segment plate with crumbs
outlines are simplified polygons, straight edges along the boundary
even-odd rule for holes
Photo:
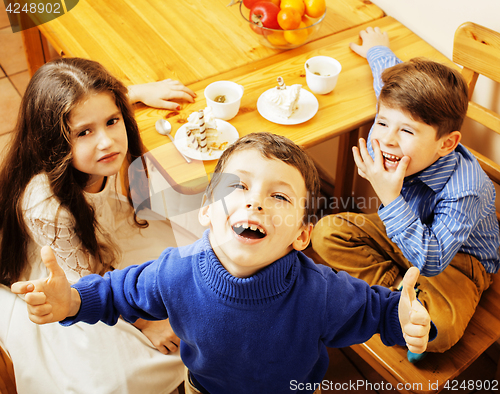
[[[182,125],[177,131],[174,137],[175,144],[179,150],[188,157],[195,160],[207,161],[219,159],[225,149],[239,138],[239,134],[236,128],[226,121],[219,119],[215,119],[217,129],[220,133],[218,139],[222,142],[227,142],[227,143],[222,150],[210,150],[207,152],[202,152],[196,149],[189,147],[188,144],[187,130],[186,125]]]
[[[300,94],[298,102],[298,109],[288,118],[281,117],[272,112],[266,102],[265,95],[275,87],[261,94],[257,102],[257,109],[261,116],[271,122],[282,125],[293,125],[303,123],[311,119],[317,112],[319,108],[319,104],[317,98],[310,92],[304,89],[300,89]]]

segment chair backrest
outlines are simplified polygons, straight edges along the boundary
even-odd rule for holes
[[[490,110],[471,100],[474,89],[479,75],[483,75],[500,84],[500,33],[471,22],[468,22],[461,25],[457,30],[454,38],[453,61],[463,67],[462,74],[465,78],[469,87],[469,105],[467,117],[485,126],[496,133],[500,135],[500,115]],[[500,184],[500,165],[487,157],[468,147],[477,158],[485,171],[496,184]]]

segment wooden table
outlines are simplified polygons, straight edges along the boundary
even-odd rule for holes
[[[34,73],[45,62],[46,38],[61,56],[76,56],[97,60],[127,84],[135,84],[171,78],[179,80],[196,90],[199,96],[195,105],[184,105],[182,112],[173,118],[174,132],[191,111],[205,107],[202,91],[211,80],[236,78],[247,88],[239,116],[234,120],[241,135],[257,130],[288,133],[262,119],[255,110],[255,103],[262,90],[274,86],[278,71],[290,83],[298,77],[303,84],[305,80],[300,77],[302,65],[308,53],[318,53],[322,46],[329,44],[329,37],[340,32],[383,17],[384,12],[368,0],[327,0],[327,14],[315,39],[320,41],[310,43],[294,51],[283,51],[271,49],[260,45],[241,15],[238,4],[227,8],[228,0],[187,0],[180,2],[160,0],[137,1],[133,0],[80,0],[77,6],[66,14],[35,29],[29,29],[22,32],[30,73]],[[164,145],[155,155],[162,164],[164,177],[173,176],[173,182],[185,183],[186,179],[199,178],[206,169],[199,163],[184,168],[184,162],[167,139],[156,134],[154,123],[157,118],[165,116],[166,112],[142,107],[137,113],[147,148],[151,150]],[[290,136],[298,143],[308,146],[326,139],[331,136],[320,122],[310,129],[312,122],[303,125],[289,128],[289,132],[296,130]],[[276,61],[283,65],[293,56],[295,61],[287,65],[286,70],[272,70],[272,66]],[[348,126],[362,124],[367,119],[357,119]],[[199,186],[181,189],[187,192],[199,190]],[[245,127],[250,122],[258,127],[250,129]],[[208,163],[208,170],[213,169],[214,163]],[[308,129],[308,133],[303,133],[304,127]],[[328,109],[322,108],[321,114]]]
[[[190,85],[199,97],[194,104],[185,105],[181,111],[170,113],[152,108],[142,107],[136,111],[136,117],[145,143],[163,167],[173,178],[175,182],[183,184],[193,178],[192,171],[199,176],[204,172],[211,173],[215,166],[215,161],[204,162],[205,169],[190,170],[189,166],[175,150],[167,138],[159,135],[154,128],[154,123],[158,118],[167,116],[173,128],[173,133],[184,123],[189,114],[206,106],[203,91],[208,84],[217,80],[231,80],[244,86],[245,90],[238,115],[229,122],[236,128],[241,136],[257,131],[266,131],[286,136],[305,148],[309,147],[337,136],[341,136],[336,177],[335,198],[348,198],[351,193],[354,166],[350,147],[357,143],[357,128],[372,121],[375,115],[376,101],[372,85],[372,75],[366,59],[357,55],[349,49],[349,42],[357,42],[360,29],[375,25],[388,32],[391,42],[391,47],[398,57],[405,61],[417,56],[423,56],[452,65],[452,62],[397,21],[389,16],[377,20],[318,40],[301,47],[225,72]],[[332,93],[325,95],[318,95],[319,111],[312,119],[299,125],[283,126],[269,122],[259,115],[256,107],[257,99],[264,91],[275,86],[277,77],[282,76],[287,84],[301,83],[306,90],[304,64],[307,59],[317,55],[331,56],[339,60],[343,68],[336,87]]]
[[[230,0],[114,0],[110,1],[94,0],[81,0],[70,12],[52,21],[38,26],[39,30],[62,56],[81,57],[99,61],[127,84],[135,84],[171,78],[179,80],[186,85],[274,55],[281,51],[261,46],[240,14],[238,5],[227,7]],[[384,12],[368,0],[326,0],[328,11],[317,38],[321,38],[382,17]],[[23,33],[30,73],[45,63],[44,48],[37,29],[27,29]]]

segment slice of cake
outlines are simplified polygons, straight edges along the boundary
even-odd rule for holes
[[[266,92],[266,100],[268,103],[273,114],[282,118],[289,118],[298,108],[298,101],[300,97],[300,92],[302,85],[296,84],[290,86],[286,86],[282,77],[278,77],[278,85],[277,87]]]
[[[188,123],[186,123],[186,134],[188,138],[187,145],[192,149],[198,150],[203,153],[211,152],[209,150],[223,150],[227,147],[228,142],[223,140],[220,131],[218,131],[215,118],[210,107],[192,113],[188,118]]]

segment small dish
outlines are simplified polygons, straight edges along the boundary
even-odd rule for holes
[[[319,108],[319,104],[317,98],[310,92],[304,89],[301,89],[298,104],[298,109],[288,118],[279,117],[271,112],[270,107],[266,105],[264,95],[270,90],[275,89],[272,88],[262,94],[257,101],[257,109],[261,116],[271,122],[282,125],[293,125],[305,122],[311,119],[317,112]]]
[[[197,150],[190,148],[187,144],[186,126],[182,125],[177,131],[174,138],[177,148],[185,155],[192,159],[206,161],[215,160],[219,159],[223,152],[222,150],[213,150],[210,152],[203,153]],[[239,134],[235,127],[229,123],[220,119],[215,119],[217,128],[221,133],[221,139],[228,142],[228,146],[235,142],[239,138]]]

